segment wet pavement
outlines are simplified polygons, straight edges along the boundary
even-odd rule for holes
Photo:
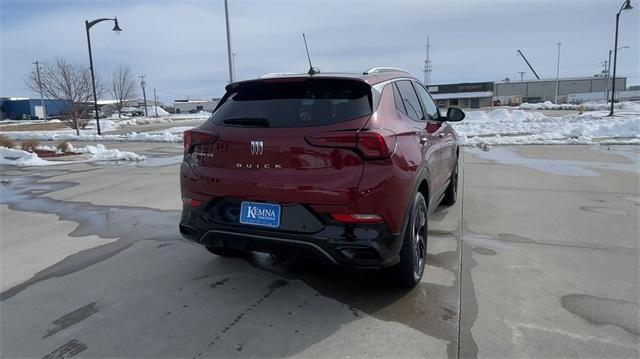
[[[88,163],[36,168],[2,168],[0,201],[2,273],[0,300],[0,356],[4,357],[342,357],[638,357],[639,270],[640,146],[529,146],[493,148],[488,151],[464,150],[460,197],[456,206],[439,208],[430,219],[427,265],[423,281],[411,291],[397,289],[388,273],[346,271],[297,260],[280,263],[265,254],[253,253],[241,258],[221,258],[180,239],[177,229],[180,207],[178,179],[179,144],[118,143],[111,145],[148,156],[144,163]]]

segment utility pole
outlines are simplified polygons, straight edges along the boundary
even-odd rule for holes
[[[524,93],[524,89],[522,84],[523,82],[523,77],[526,72],[522,71],[517,72],[520,74],[520,78],[521,86],[520,84],[521,90],[521,98],[522,96],[521,102],[523,101],[525,96]]]
[[[40,62],[37,60],[31,64],[35,64],[36,66],[37,73],[37,77],[40,95],[42,111],[43,111],[43,119],[46,119],[46,106],[45,108],[43,93],[39,66]]]
[[[559,88],[559,72],[560,60],[560,56],[561,42],[558,42],[556,45],[558,48],[557,68],[556,84],[555,99],[555,104],[559,103],[558,102]]]
[[[426,59],[424,65],[424,82],[425,86],[429,86],[431,81],[430,78],[431,73],[432,69],[430,58],[430,41],[429,36],[427,36],[426,51]]]
[[[610,82],[611,76],[611,64],[612,50],[609,50],[608,64],[607,71],[607,76],[606,87],[607,85],[606,94],[606,98],[605,102],[608,101],[609,97]]]
[[[140,84],[142,89],[143,95],[144,106],[145,112],[145,117],[148,117],[147,103],[146,98],[146,93],[145,91],[146,83],[144,79],[145,77],[145,75],[139,75],[138,77],[141,79]]]
[[[158,113],[157,108],[158,107],[157,102],[157,97],[156,90],[155,88],[153,89],[154,95],[154,103],[155,115],[156,119],[158,117]]]
[[[229,83],[230,83],[234,82],[233,65],[231,45],[230,26],[229,22],[228,7],[228,0],[224,0],[225,10],[226,29],[227,43],[228,56],[229,76]]]
[[[605,87],[603,92],[604,96],[604,101],[606,102],[608,98],[608,94],[609,74],[609,63],[606,59],[603,62],[603,69],[602,73],[605,80]]]

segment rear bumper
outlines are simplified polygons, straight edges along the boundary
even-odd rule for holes
[[[307,258],[333,265],[361,268],[380,268],[398,264],[400,248],[402,244],[401,236],[392,234],[385,223],[358,224],[343,224],[334,221],[327,216],[313,214],[314,218],[322,225],[318,227],[314,226],[313,232],[304,232],[245,225],[238,223],[223,223],[215,217],[215,211],[211,211],[212,204],[198,208],[184,206],[180,229],[182,236],[193,242],[210,247],[220,247],[288,255]]]

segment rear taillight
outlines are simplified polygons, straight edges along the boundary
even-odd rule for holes
[[[378,215],[374,214],[360,214],[338,213],[331,213],[331,217],[335,220],[339,222],[346,223],[371,223],[382,222],[384,221],[382,217]]]
[[[203,201],[197,199],[185,197],[183,197],[182,200],[183,204],[189,206],[194,207],[198,207],[203,204]]]
[[[366,158],[386,158],[392,153],[395,147],[395,134],[387,130],[376,130],[372,131],[362,131],[358,133],[358,149]]]
[[[183,139],[184,153],[187,154],[192,152],[194,146],[208,144],[212,144],[216,142],[218,138],[217,134],[205,131],[198,129],[192,129],[184,131],[183,135]]]
[[[395,133],[389,130],[381,129],[375,129],[371,130],[349,131],[342,131],[328,132],[304,136],[311,145],[322,147],[332,147],[353,149],[360,153],[364,159],[380,159],[389,157],[394,151],[396,144]]]

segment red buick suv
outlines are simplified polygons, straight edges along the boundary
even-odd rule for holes
[[[226,93],[209,119],[202,126],[184,132],[184,156],[180,174],[183,209],[179,230],[185,238],[203,245],[212,253],[224,256],[238,255],[246,251],[267,252],[285,256],[310,257],[336,265],[364,268],[389,268],[396,271],[400,284],[410,287],[420,282],[424,269],[428,242],[427,215],[441,203],[451,205],[456,201],[459,151],[456,133],[447,122],[461,121],[465,115],[460,109],[450,108],[444,118],[425,87],[406,71],[393,68],[374,68],[362,73],[275,74],[227,85]]]

